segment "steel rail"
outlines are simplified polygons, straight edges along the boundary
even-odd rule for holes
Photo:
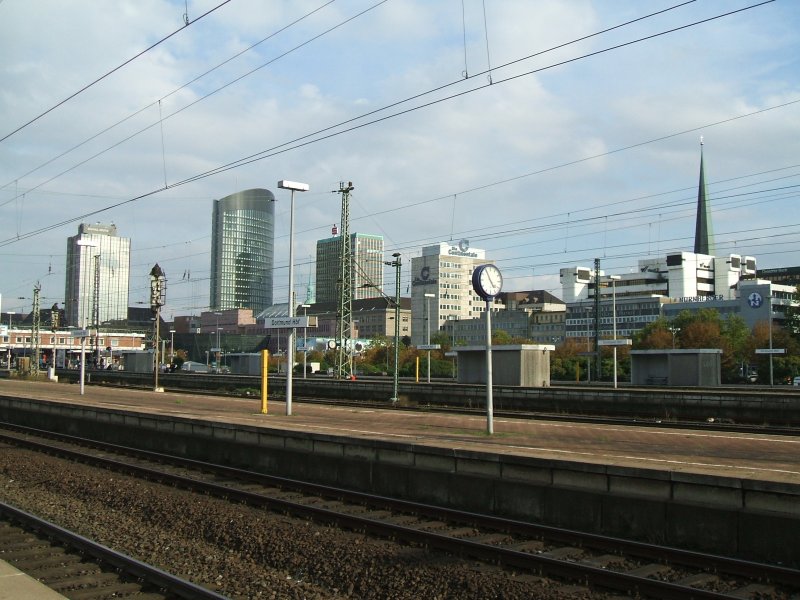
[[[226,600],[226,597],[173,575],[95,542],[80,535],[0,501],[0,512],[10,520],[20,523],[26,528],[31,528],[41,532],[45,535],[98,560],[159,588],[164,589],[184,600]]]
[[[302,504],[179,475],[174,475],[107,458],[95,457],[50,445],[0,434],[4,438],[35,448],[40,448],[85,462],[90,462],[207,493],[312,519],[413,543],[424,544],[444,551],[552,575],[589,580],[600,586],[642,593],[656,593],[665,598],[730,598],[726,595],[579,564],[422,531],[416,529]],[[655,545],[460,511],[298,481],[162,454],[42,432],[75,443],[87,443],[98,448],[145,457],[149,460],[176,465],[250,482],[279,487],[358,504],[366,504],[412,514],[548,539],[554,541],[616,552],[622,551],[638,557],[767,581],[800,589],[800,571],[788,568]]]

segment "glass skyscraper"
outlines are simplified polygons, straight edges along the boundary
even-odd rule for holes
[[[253,309],[256,314],[273,304],[274,227],[274,194],[267,189],[251,189],[232,194],[213,203],[211,265],[210,306],[211,310],[240,309]]]
[[[115,224],[84,224],[79,225],[78,235],[68,238],[67,249],[65,297],[65,311],[66,325],[82,327],[95,325],[95,315],[99,324],[109,321],[126,320],[128,309],[130,262],[130,239],[119,237]]]

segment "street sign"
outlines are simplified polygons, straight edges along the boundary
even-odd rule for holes
[[[441,344],[421,344],[416,347],[420,350],[437,350],[441,348]]]
[[[607,340],[599,340],[599,345],[604,346],[628,346],[632,345],[632,340],[628,339],[611,339]]]
[[[458,353],[454,351],[448,351],[450,352],[445,352],[445,356],[448,357],[457,357],[458,355]]]
[[[265,327],[270,329],[274,328],[278,329],[287,328],[296,328],[317,327],[317,316],[302,316],[290,317],[286,317],[275,317],[267,318],[265,322]]]
[[[71,332],[71,336],[73,337],[77,337],[82,338],[91,336],[90,335],[90,331],[85,329],[79,329],[77,330],[72,330]]]
[[[756,349],[755,352],[757,354],[784,354],[786,350],[782,348],[778,349],[772,348],[774,349]]]

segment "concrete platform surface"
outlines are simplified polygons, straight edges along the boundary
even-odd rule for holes
[[[341,407],[306,404],[295,397],[291,415],[286,416],[285,402],[270,400],[267,414],[261,414],[261,400],[190,394],[163,393],[86,385],[84,395],[79,394],[79,385],[4,379],[0,381],[0,395],[44,400],[127,411],[142,412],[285,430],[368,439],[389,440],[408,444],[608,465],[690,473],[740,479],[800,484],[800,432],[795,436],[748,434],[632,426],[598,425],[569,422],[542,421],[523,418],[494,418],[494,435],[487,435],[487,417],[400,410],[389,405],[384,409]]]
[[[10,564],[0,560],[0,600],[57,600],[65,598],[65,597],[45,586],[36,580],[21,572]]]

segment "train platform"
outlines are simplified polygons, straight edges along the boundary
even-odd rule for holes
[[[38,581],[21,572],[8,563],[0,560],[0,600],[57,600],[65,598],[65,597],[49,588]]]
[[[0,395],[200,420],[367,440],[380,440],[459,451],[469,451],[640,469],[655,470],[786,484],[800,484],[800,435],[777,435],[700,430],[539,420],[524,418],[493,418],[493,435],[487,434],[487,417],[424,411],[406,411],[387,404],[386,409],[347,407],[306,403],[296,397],[289,416],[284,401],[269,400],[266,414],[261,414],[261,399],[148,391],[87,385],[82,396],[78,385],[3,379],[0,383]]]

